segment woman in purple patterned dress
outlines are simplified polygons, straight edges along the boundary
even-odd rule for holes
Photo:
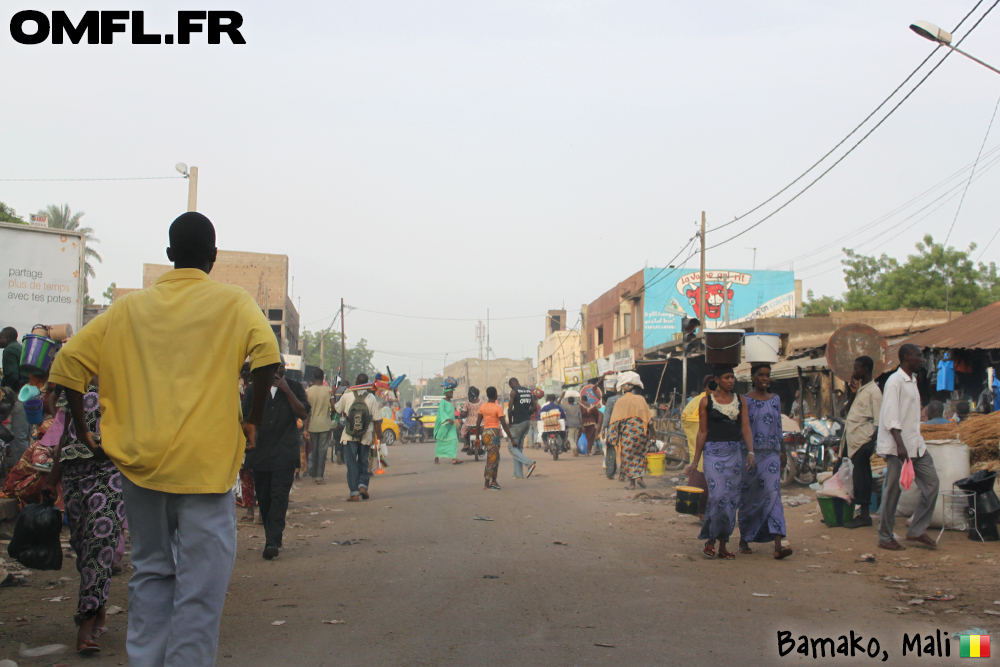
[[[741,492],[738,521],[740,532],[739,554],[752,554],[749,543],[774,543],[774,559],[782,559],[792,554],[792,549],[782,547],[782,539],[786,534],[786,526],[781,499],[781,443],[783,434],[779,396],[769,392],[770,378],[770,366],[766,364],[752,366],[751,373],[753,388],[746,396],[748,418],[752,434],[756,465],[745,468]],[[745,445],[740,450],[745,463],[747,456]]]
[[[81,578],[77,611],[74,619],[79,628],[75,648],[81,655],[101,651],[97,639],[105,630],[105,608],[110,592],[112,571],[125,519],[121,474],[110,460],[100,452],[94,453],[78,438],[65,396],[58,399],[59,412],[53,428],[61,424],[64,432],[53,455],[56,464],[46,484],[50,494],[55,492],[55,484],[61,477],[63,494],[70,531],[70,543],[75,552],[77,568]],[[99,435],[100,411],[96,377],[83,399],[87,426],[92,433]]]

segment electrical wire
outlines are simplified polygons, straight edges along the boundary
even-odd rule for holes
[[[762,219],[721,242],[708,247],[706,250],[719,247],[736,239],[762,224],[792,203],[808,190],[844,160],[888,119],[950,56],[954,52],[949,50],[945,55],[880,121],[865,134],[843,155],[795,195],[783,204]],[[995,7],[1000,4],[1000,0],[996,0],[990,7],[956,44],[956,46],[960,45]]]
[[[895,209],[872,221],[865,223],[847,234],[827,243],[821,245],[807,252],[789,259],[784,260],[779,264],[768,265],[767,270],[775,270],[780,266],[807,258],[839,245],[849,239],[857,236],[868,230],[885,222],[931,193],[939,189],[971,168],[975,164],[971,162],[930,188],[921,193]],[[985,152],[984,157],[989,158],[1000,150],[1000,144]],[[946,191],[947,194],[961,185],[959,184]],[[939,198],[931,201],[931,203],[936,202]]]
[[[183,179],[187,176],[155,176],[153,177],[121,177],[99,178],[0,178],[0,182],[57,182],[80,181],[118,181],[151,180]]]
[[[900,234],[912,228],[917,223],[927,218],[957,196],[963,184],[957,184],[898,222],[890,226],[871,237],[854,245],[850,250],[855,250],[874,241],[904,224],[935,204],[941,202],[926,214],[917,219],[914,223],[901,230]],[[825,264],[840,259],[839,253],[834,256],[817,262],[803,269],[799,269],[800,273],[805,273]],[[985,165],[976,175],[976,181],[1000,162],[1000,154]],[[869,252],[880,247],[892,239],[888,239],[867,251]],[[827,270],[812,276],[802,276],[808,278],[827,273]],[[858,234],[851,234],[850,237]]]
[[[353,307],[352,310],[373,314],[411,319],[442,321],[464,321],[475,322],[480,321],[485,318],[451,318],[441,317],[419,316],[391,313],[371,310]],[[511,320],[532,319],[546,316],[542,315],[533,315],[531,316],[503,317],[501,318],[491,317],[489,321],[504,321]]]
[[[997,230],[983,249],[976,261],[976,262],[980,262],[980,261],[987,250],[1000,233],[1000,227]]]
[[[953,230],[964,201],[968,188],[972,181],[974,174],[987,140],[998,109],[1000,106],[1000,98],[998,98],[986,132],[970,176],[967,182],[957,209],[948,233],[944,242],[944,246],[947,247],[947,243]]]
[[[942,46],[938,45],[882,102],[838,143],[805,171],[787,185],[772,196],[757,206],[732,220],[716,227],[711,231],[716,231],[735,223],[753,213],[772,201],[789,189],[814,169],[848,140],[852,136],[903,88],[933,56]],[[961,26],[976,10],[982,4],[983,0],[979,0],[974,6],[961,20],[951,32],[955,33]],[[895,108],[885,117],[892,114]],[[918,88],[921,82],[916,85]],[[866,135],[861,141],[868,136]]]

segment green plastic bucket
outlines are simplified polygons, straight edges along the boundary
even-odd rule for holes
[[[855,509],[855,505],[840,498],[826,497],[817,497],[825,523],[831,527],[838,527],[854,518]]]

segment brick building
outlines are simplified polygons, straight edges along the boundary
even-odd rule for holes
[[[530,387],[535,383],[535,369],[532,359],[520,359],[498,358],[487,361],[476,358],[466,358],[453,363],[444,368],[444,375],[454,377],[458,382],[458,387],[455,392],[455,401],[464,400],[470,386],[476,386],[480,391],[481,397],[485,398],[485,391],[488,386],[496,386],[501,396],[506,397],[510,390],[506,385],[511,378],[517,378],[522,385]]]
[[[292,302],[289,292],[289,261],[286,255],[219,250],[217,260],[211,273],[211,278],[219,282],[244,288],[252,295],[267,317],[278,340],[283,354],[300,354],[299,329],[299,315]],[[143,264],[143,288],[153,285],[160,276],[173,269],[171,265],[153,264]],[[116,289],[114,294],[115,298],[132,290]]]
[[[641,359],[643,351],[644,272],[640,270],[611,289],[583,308],[583,347],[587,362],[610,356],[614,353],[632,349],[636,359]]]

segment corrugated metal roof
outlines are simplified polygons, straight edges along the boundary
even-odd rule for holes
[[[916,344],[922,347],[969,349],[1000,349],[1000,301],[928,330],[910,337],[904,342]]]
[[[798,378],[798,368],[809,369],[823,369],[828,368],[828,363],[825,357],[817,358],[803,358],[791,360],[785,360],[772,364],[771,369],[771,379],[776,380],[794,378]],[[734,374],[737,380],[744,381],[749,381],[751,365],[749,362],[745,362],[734,369]]]

